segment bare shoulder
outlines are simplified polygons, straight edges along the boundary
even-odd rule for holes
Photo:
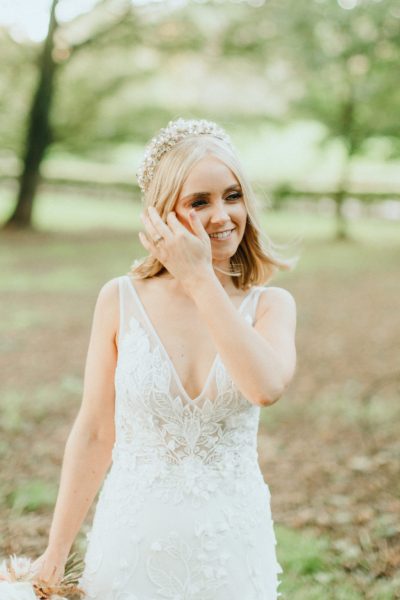
[[[111,279],[104,283],[100,289],[98,296],[98,302],[105,306],[113,305],[117,302],[118,304],[119,294],[119,276]]]
[[[295,300],[292,294],[287,290],[283,288],[274,286],[265,287],[259,301],[265,308],[277,304],[284,304],[295,308],[296,304]]]
[[[296,302],[290,291],[280,287],[273,286],[269,287],[265,287],[263,291],[260,295],[257,311],[257,321],[267,313],[284,313],[293,319],[296,319]]]
[[[101,319],[103,327],[105,326],[113,334],[118,330],[119,316],[119,277],[116,277],[109,280],[103,284],[99,291],[96,302],[95,313]]]

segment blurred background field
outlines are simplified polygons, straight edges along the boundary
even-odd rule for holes
[[[278,275],[272,283],[290,289],[298,302],[298,370],[290,390],[276,405],[263,411],[258,445],[262,470],[271,489],[273,510],[277,526],[279,556],[285,569],[283,588],[286,598],[395,598],[398,589],[399,529],[398,429],[400,418],[397,371],[400,316],[396,308],[400,291],[398,276],[399,245],[386,223],[358,221],[351,226],[355,241],[338,243],[315,235],[319,219],[314,215],[309,221],[303,216],[304,235],[302,258],[295,272]],[[3,522],[1,543],[3,552],[39,553],[45,543],[58,480],[63,447],[81,398],[83,370],[93,308],[99,288],[107,279],[128,271],[130,262],[141,253],[135,227],[130,230],[92,227],[89,215],[86,231],[54,231],[2,235],[1,243],[1,278],[2,315],[1,324],[3,369],[1,407],[2,439],[1,447],[2,475],[1,502]],[[265,229],[277,242],[285,229],[296,230],[291,211],[274,215],[265,211],[263,219]],[[325,218],[320,217],[320,228],[330,230]],[[76,545],[83,547],[83,532]],[[91,523],[89,515],[82,532]]]
[[[1,394],[0,399],[0,556],[12,553],[35,555],[44,550],[58,483],[63,448],[81,399],[84,364],[95,300],[104,281],[127,272],[132,261],[145,252],[137,237],[141,207],[135,175],[146,141],[172,117],[215,119],[229,131],[257,191],[263,230],[277,243],[289,244],[285,254],[301,254],[296,270],[279,274],[269,283],[291,290],[298,305],[298,368],[290,389],[276,405],[263,410],[259,436],[260,464],[271,490],[279,559],[284,569],[281,586],[282,600],[390,600],[400,597],[399,357],[400,235],[399,86],[395,85],[400,59],[400,10],[392,0],[323,0],[228,2],[155,2],[42,0],[33,6],[20,0],[17,12],[11,3],[0,5],[0,48],[4,63],[0,78],[0,307]],[[85,535],[93,514],[93,506],[75,544],[83,552]]]

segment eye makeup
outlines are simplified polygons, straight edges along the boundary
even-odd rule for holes
[[[197,198],[199,199],[195,201],[190,203],[191,208],[195,208],[205,202],[209,199],[209,195],[205,196],[201,196]],[[224,199],[232,201],[236,201],[242,198],[242,193],[240,192],[236,192],[232,194],[230,194]]]

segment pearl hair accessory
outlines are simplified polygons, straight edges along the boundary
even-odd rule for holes
[[[143,193],[147,190],[159,162],[163,155],[179,142],[187,137],[204,134],[211,135],[222,140],[232,147],[231,140],[224,130],[215,123],[211,121],[203,120],[187,120],[180,118],[174,121],[170,121],[166,127],[160,130],[158,134],[153,137],[145,149],[144,158],[136,174],[139,186]]]

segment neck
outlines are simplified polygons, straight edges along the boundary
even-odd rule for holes
[[[233,284],[232,280],[232,276],[228,274],[231,269],[229,259],[228,261],[213,261],[214,272],[221,285],[225,288],[229,287]],[[220,271],[225,271],[223,272]]]

